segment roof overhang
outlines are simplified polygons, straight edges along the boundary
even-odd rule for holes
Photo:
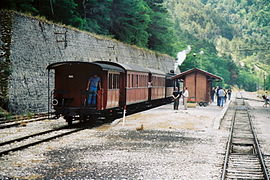
[[[220,77],[206,71],[196,68],[192,69],[191,69],[179,74],[172,77],[172,79],[183,79],[188,75],[192,73],[198,72],[203,74],[207,76],[209,77],[207,78],[214,80],[221,81],[224,79]]]
[[[125,71],[121,68],[117,66],[114,66],[109,64],[105,64],[94,62],[88,62],[72,61],[65,61],[63,62],[59,62],[48,65],[47,68],[48,70],[55,69],[62,66],[78,66],[91,65],[96,66],[100,68],[105,71],[111,70],[110,71],[124,72]]]
[[[102,61],[96,61],[96,63],[108,64],[120,67],[124,69],[126,71],[142,72],[144,72],[149,73],[150,71],[146,68],[142,67],[138,65],[132,64],[124,64],[116,62]]]

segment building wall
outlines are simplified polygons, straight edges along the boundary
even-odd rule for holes
[[[207,99],[207,77],[204,75],[200,73],[197,73],[196,78],[197,78],[196,83],[196,96],[199,101],[206,101]]]
[[[184,83],[185,83],[185,86],[187,86],[189,91],[189,94],[190,98],[195,98],[198,102],[203,101],[209,101],[209,97],[208,93],[209,93],[207,77],[204,74],[196,72],[194,72],[187,75],[186,75]]]
[[[11,41],[8,51],[10,51],[9,59],[11,64],[10,67],[11,73],[8,79],[8,91],[7,96],[9,101],[8,104],[9,110],[15,113],[40,112],[47,111],[47,87],[48,89],[46,67],[52,63],[62,61],[85,61],[89,62],[96,61],[110,61],[128,64],[138,64],[143,66],[168,72],[174,68],[174,59],[170,56],[158,54],[157,53],[132,46],[113,40],[88,33],[46,22],[38,20],[34,18],[19,14],[4,11],[0,11],[0,17],[2,20],[10,17],[10,24],[6,27],[11,27],[10,37]],[[3,37],[3,29],[0,36]],[[2,29],[7,28],[0,26]]]
[[[184,88],[187,87],[188,87],[189,95],[190,98],[195,98],[195,86],[196,88],[195,83],[195,73],[190,73],[192,74],[188,74],[185,78],[184,83]]]

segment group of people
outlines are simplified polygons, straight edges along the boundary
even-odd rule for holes
[[[227,100],[227,97],[230,101],[231,98],[232,90],[230,89],[227,90],[221,87],[216,87],[218,88],[213,87],[211,91],[211,101],[214,102],[215,98],[216,95],[217,102],[217,106],[222,107],[223,107]]]
[[[179,106],[179,102],[181,97],[183,96],[183,99],[184,109],[187,110],[187,100],[189,96],[188,88],[186,87],[184,88],[184,92],[180,91],[179,91],[177,87],[175,87],[174,91],[172,95],[172,96],[174,100],[174,110],[178,110]]]

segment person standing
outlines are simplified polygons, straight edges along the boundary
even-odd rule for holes
[[[223,88],[220,88],[218,92],[218,94],[220,101],[219,106],[222,107],[223,107],[224,103],[225,91],[224,92]]]
[[[224,102],[226,105],[227,97],[227,92],[225,88],[224,90],[224,94],[225,92],[224,98]]]
[[[219,90],[221,89],[218,85],[216,92],[217,102],[217,106],[220,106],[220,101]]]
[[[95,75],[89,78],[87,86],[87,90],[89,94],[88,96],[87,103],[88,105],[95,104],[96,104],[96,99],[97,95],[98,87],[100,88],[101,87],[100,84],[101,79],[95,74]]]
[[[231,98],[231,93],[232,93],[231,89],[228,89],[227,92],[228,96],[228,100],[232,99]]]
[[[188,88],[186,87],[185,87],[183,95],[184,107],[185,110],[187,110],[187,100],[189,96]]]
[[[214,102],[214,98],[216,91],[215,92],[215,87],[213,87],[211,91],[211,98],[212,104]]]
[[[177,87],[176,87],[172,95],[172,96],[174,99],[174,110],[178,110],[179,104],[179,100],[182,94],[182,92],[179,92]]]

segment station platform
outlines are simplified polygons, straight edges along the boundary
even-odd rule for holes
[[[125,119],[121,118],[114,121],[111,125],[117,128],[138,129],[143,128],[144,130],[179,129],[201,130],[208,129],[219,129],[220,124],[221,120],[226,112],[229,105],[231,101],[227,101],[224,107],[220,107],[213,103],[205,107],[197,106],[193,108],[189,108],[185,111],[182,103],[179,107],[179,110],[173,110],[173,103],[161,106],[148,110],[125,117]]]

